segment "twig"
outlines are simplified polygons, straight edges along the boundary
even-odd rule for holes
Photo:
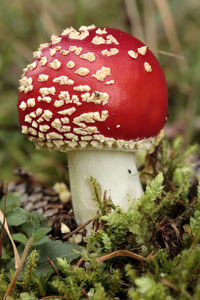
[[[119,279],[119,283],[122,285],[127,286],[125,287],[130,287],[130,284],[128,284],[120,280]]]
[[[23,266],[25,260],[27,256],[29,250],[34,239],[33,238],[32,236],[28,241],[26,245],[20,261],[18,268],[15,272],[10,284],[5,295],[4,294],[3,300],[6,300],[7,298],[10,294],[15,284],[21,270]]]
[[[49,258],[48,257],[48,261],[51,266],[57,275],[57,276],[61,276],[60,272],[59,271],[56,267],[52,260]]]
[[[180,293],[180,291],[172,282],[167,279],[162,278],[158,278],[160,282],[176,291],[176,292]],[[148,273],[151,277],[156,278],[156,276],[150,272],[147,272],[147,275]]]
[[[84,228],[93,221],[96,220],[97,217],[98,219],[99,215],[97,215],[91,218],[83,224],[79,226],[74,230],[63,237],[63,239],[67,239],[73,235],[74,234],[78,232],[82,229]]]
[[[153,258],[157,256],[157,254],[153,254],[153,252],[152,252],[146,257],[141,256],[133,252],[126,250],[117,250],[115,251],[100,257],[97,257],[96,260],[97,262],[101,262],[118,256],[129,257],[130,257],[137,260],[142,261],[149,261],[153,259]],[[78,266],[78,267],[83,263],[84,259],[82,257],[75,266],[72,267]]]
[[[69,268],[72,270],[76,267],[80,267],[84,261],[84,259],[85,258],[81,257],[76,264],[73,265]],[[89,252],[90,254],[90,251]]]
[[[93,228],[94,232],[98,232],[97,231],[99,227],[99,220],[97,219],[95,219],[93,224]],[[97,213],[99,216],[99,211]]]
[[[12,245],[14,253],[15,259],[15,268],[17,269],[19,266],[20,262],[20,258],[15,244],[10,233],[9,229],[5,216],[0,209],[0,221],[3,225],[4,222],[4,227],[8,235]]]
[[[177,59],[185,60],[185,57],[182,55],[181,55],[174,53],[166,51],[160,50],[159,49],[150,47],[151,50],[154,51],[158,52],[160,54],[176,58]]]
[[[85,289],[81,287],[80,286],[81,291],[87,300],[89,298]]]
[[[83,257],[81,257],[78,262],[77,262],[75,266],[80,267],[84,260]]]
[[[168,280],[167,279],[159,278],[160,282],[161,282],[165,285],[171,288],[177,292],[180,293],[180,290],[172,283]]]
[[[100,257],[96,258],[97,263],[98,262],[100,262],[119,256],[130,257],[137,260],[142,261],[149,261],[153,259],[153,258],[157,256],[157,254],[153,254],[153,252],[152,252],[146,257],[144,257],[130,251],[124,250],[117,250],[115,251]]]
[[[5,221],[6,207],[7,195],[8,189],[8,185],[6,185],[5,190],[4,204],[3,211],[3,219],[1,232],[0,241],[0,259],[1,261],[2,253],[3,242],[4,234]]]
[[[177,241],[180,242],[181,246],[183,243],[183,241],[182,241],[180,233],[175,223],[171,222],[169,222],[170,225],[173,229],[176,235]]]

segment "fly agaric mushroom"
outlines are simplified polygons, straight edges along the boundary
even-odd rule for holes
[[[78,30],[69,27],[59,36],[53,35],[50,43],[41,44],[38,50],[33,55],[35,60],[25,68],[20,81],[18,107],[19,116],[22,132],[28,136],[36,145],[38,149],[56,150],[68,152],[68,160],[73,206],[77,223],[82,223],[95,214],[97,209],[96,204],[92,202],[88,179],[91,176],[97,179],[101,186],[111,198],[114,203],[124,209],[128,209],[129,201],[139,198],[143,192],[132,153],[139,150],[149,150],[154,144],[156,139],[163,127],[166,120],[168,107],[166,82],[161,68],[157,60],[148,48],[143,43],[132,36],[117,29],[105,28],[97,28],[93,25],[88,27],[83,26]]]

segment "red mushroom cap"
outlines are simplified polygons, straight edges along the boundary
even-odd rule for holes
[[[149,148],[155,137],[163,127],[166,120],[168,107],[168,98],[166,82],[161,68],[156,58],[144,44],[132,36],[117,29],[105,28],[97,28],[93,25],[88,27],[82,26],[78,31],[72,28],[68,28],[59,36],[52,36],[51,43],[41,44],[38,51],[34,52],[34,61],[26,67],[20,81],[18,106],[19,118],[22,130],[40,148],[67,150],[92,148],[99,149],[121,149],[127,151],[132,151],[137,148]]]

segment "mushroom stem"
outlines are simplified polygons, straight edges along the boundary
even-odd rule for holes
[[[92,199],[88,178],[92,175],[99,183],[103,193],[106,189],[108,197],[110,196],[114,204],[119,206],[126,211],[129,206],[131,201],[135,201],[140,198],[143,192],[137,169],[134,160],[133,153],[129,152],[111,151],[98,151],[93,150],[89,151],[72,151],[68,153],[68,160],[72,198],[74,212],[77,223],[80,225],[96,214],[97,208],[97,204]]]

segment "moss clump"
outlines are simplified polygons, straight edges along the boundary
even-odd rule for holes
[[[27,264],[12,293],[13,299],[38,299],[42,297],[53,295],[61,296],[65,299],[84,299],[88,298],[93,300],[106,299],[140,299],[145,300],[158,299],[200,299],[200,183],[197,176],[193,171],[193,167],[188,162],[188,157],[197,150],[195,146],[190,147],[186,152],[182,153],[181,139],[177,139],[171,145],[164,139],[152,155],[147,155],[141,173],[143,182],[146,186],[145,192],[138,203],[130,205],[128,212],[124,212],[118,207],[114,207],[112,203],[101,190],[99,185],[94,178],[90,180],[93,198],[99,205],[99,219],[94,221],[94,230],[92,235],[86,238],[85,244],[80,252],[80,260],[70,264],[67,259],[57,258],[57,274],[51,274],[47,276],[43,274],[41,279],[37,273],[37,252],[32,252]],[[5,291],[10,280],[8,275],[2,269],[0,277],[1,297]],[[128,254],[132,253],[132,259]]]

